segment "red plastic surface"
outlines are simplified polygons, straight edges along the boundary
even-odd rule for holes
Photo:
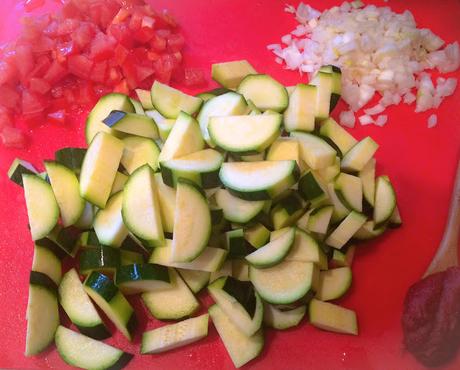
[[[373,126],[359,127],[350,131],[358,138],[370,135],[381,145],[377,154],[379,174],[388,173],[396,188],[404,225],[380,238],[359,248],[353,268],[354,279],[351,291],[340,303],[357,311],[361,333],[356,337],[332,334],[315,329],[305,322],[297,328],[283,332],[265,331],[266,345],[262,355],[246,367],[253,369],[422,369],[403,348],[400,321],[403,300],[408,287],[420,277],[431,259],[441,238],[446,218],[456,162],[459,157],[460,129],[460,89],[453,96],[447,99],[437,112],[440,124],[434,129],[427,129],[427,117],[432,113],[415,114],[413,106],[402,105],[388,110],[389,123],[383,128]],[[27,224],[26,210],[21,188],[7,180],[6,172],[12,160],[18,156],[39,165],[45,159],[52,158],[55,150],[63,146],[83,145],[83,115],[77,123],[65,126],[51,125],[34,129],[32,143],[26,151],[0,149],[0,368],[38,369],[43,368],[67,369],[54,348],[37,357],[27,359],[23,356],[25,341],[28,280],[33,251]],[[258,71],[269,73],[287,85],[306,80],[297,73],[286,71],[274,62],[273,56],[265,47],[293,29],[296,24],[292,16],[283,12],[285,1],[155,0],[154,8],[168,7],[181,23],[187,42],[186,64],[203,67],[208,73],[213,62],[247,58]],[[233,369],[232,364],[212,324],[208,337],[200,342],[162,355],[144,356],[136,355],[128,369]],[[390,5],[396,11],[411,9],[419,26],[428,27],[448,42],[460,40],[458,21],[460,14],[460,0],[391,0],[387,3],[378,0],[374,3]],[[23,14],[22,1],[2,0],[0,6],[1,17],[0,36],[1,41],[11,39],[19,31],[19,17]],[[151,318],[138,300],[132,299],[144,323],[131,345],[118,332],[107,342],[135,353],[139,353],[139,345],[142,329],[158,327],[163,324]],[[311,4],[323,9],[341,3],[333,0],[311,0]],[[459,355],[446,369],[460,369]],[[211,302],[203,292],[199,298],[207,305]],[[48,1],[51,9],[57,3]],[[210,81],[209,88],[216,86]],[[452,76],[460,77],[458,72]]]

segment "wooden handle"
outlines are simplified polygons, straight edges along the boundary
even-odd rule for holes
[[[452,195],[448,218],[446,226],[442,240],[432,261],[425,273],[424,277],[431,274],[442,271],[450,267],[458,265],[458,241],[460,225],[460,160],[458,161],[454,187]]]

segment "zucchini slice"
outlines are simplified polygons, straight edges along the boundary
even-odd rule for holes
[[[89,202],[85,201],[85,206],[82,213],[80,217],[74,225],[77,228],[83,230],[88,230],[92,228],[93,223],[96,211],[96,207],[95,207]],[[110,195],[113,195],[112,191]]]
[[[289,104],[287,108],[284,112],[284,127],[287,132],[296,131],[302,131],[309,132],[314,131],[315,127],[316,100],[317,90],[317,86],[302,84],[298,84],[290,95],[289,100]]]
[[[21,186],[23,186],[22,175],[24,174],[33,175],[37,175],[38,172],[31,163],[20,159],[16,158],[12,163],[8,171],[8,178],[12,181]]]
[[[357,212],[362,212],[363,208],[363,187],[361,179],[359,177],[351,175],[344,173],[340,173],[336,178],[334,182],[334,189],[338,197],[345,206],[346,207],[353,210]]]
[[[269,161],[295,160],[300,169],[304,168],[303,162],[301,159],[300,150],[300,146],[297,140],[287,137],[280,137],[271,145],[268,151],[266,158]]]
[[[394,210],[389,220],[389,227],[392,228],[396,228],[401,226],[402,224],[402,220],[398,206],[396,205]]]
[[[334,210],[334,206],[325,206],[313,209],[309,216],[307,228],[308,231],[324,235],[327,234],[332,215]]]
[[[310,82],[313,86],[314,84],[317,88],[316,107],[316,121],[320,122],[328,118],[330,113],[331,101],[333,85],[333,74],[319,71]]]
[[[131,174],[138,168],[147,163],[153,170],[157,170],[159,166],[158,161],[160,150],[155,142],[148,138],[133,136],[131,136],[123,139],[124,149],[120,162],[129,174]]]
[[[310,262],[314,263],[322,270],[327,270],[328,265],[327,261],[327,257],[319,245],[313,237],[307,233],[297,228],[295,234],[295,239],[293,245],[288,253],[285,258],[285,261]],[[276,232],[272,233],[274,239],[277,237]]]
[[[113,110],[118,110],[126,112],[134,112],[135,109],[129,97],[123,94],[117,93],[112,93],[101,97],[88,116],[86,122],[85,137],[86,135],[86,142],[89,146],[94,137],[100,132],[105,132],[116,136],[116,133],[112,129],[104,124],[103,121]]]
[[[104,209],[99,210],[95,217],[94,223],[93,227],[101,244],[119,248],[128,234],[128,230],[124,224],[122,214],[123,192],[120,192],[110,197]]]
[[[300,299],[312,290],[318,280],[319,270],[315,264],[310,262],[284,261],[272,267],[264,269],[260,269],[250,266],[249,271],[250,279],[262,299],[273,304],[290,304]]]
[[[370,220],[363,224],[359,230],[353,235],[353,239],[360,240],[367,240],[375,238],[381,235],[385,232],[386,228],[386,225],[383,225],[377,228],[376,229],[374,221]]]
[[[32,239],[35,241],[45,237],[54,229],[58,222],[59,216],[59,207],[50,184],[38,176],[29,174],[23,174],[22,179],[29,223]]]
[[[150,166],[144,165],[136,170],[129,179],[123,191],[122,214],[123,221],[128,229],[148,247],[154,247],[161,244],[164,238],[159,201],[159,195],[156,188],[155,174]]]
[[[264,324],[275,329],[280,330],[285,330],[297,326],[306,314],[306,306],[304,305],[298,307],[290,310],[280,310],[275,306],[264,302],[264,316],[263,320]]]
[[[209,207],[204,192],[193,183],[180,178],[177,188],[176,207],[174,225],[174,231],[172,245],[172,253],[171,257],[173,262],[190,262],[199,256],[206,247],[211,234],[211,216]]]
[[[396,205],[396,195],[393,187],[389,179],[385,176],[381,176],[376,179],[375,200],[373,218],[376,227],[378,228],[390,219],[395,209]]]
[[[319,132],[321,136],[325,137],[332,141],[339,150],[342,156],[346,154],[358,141],[341,126],[332,118],[329,118],[322,122],[321,123],[321,127]]]
[[[174,324],[168,325],[152,330],[145,332],[142,337],[141,354],[153,354],[167,351],[193,343],[207,336],[208,332],[208,324],[209,314],[205,314],[200,316],[182,321]]]
[[[224,160],[222,154],[215,150],[211,149],[206,149],[175,159],[168,160],[161,163],[161,171],[164,184],[165,184],[171,187],[176,187],[177,183],[180,178],[187,179],[194,182],[199,186],[205,189],[214,188],[220,186],[219,170]]]
[[[299,193],[305,200],[310,202],[314,205],[317,205],[328,199],[327,191],[325,191],[324,186],[312,171],[307,171],[300,179],[298,185],[298,189]]]
[[[71,228],[63,228],[58,224],[49,234],[44,237],[40,239],[35,241],[35,244],[50,249],[57,256],[62,259],[66,254],[74,258],[79,248],[79,242],[78,244],[79,235],[75,234],[75,229]]]
[[[83,148],[73,147],[69,147],[60,149],[55,152],[55,161],[65,166],[71,170],[76,174],[79,175],[87,149]]]
[[[104,208],[109,197],[120,162],[123,152],[124,145],[122,141],[102,131],[94,137],[86,153],[83,163],[80,175],[80,192],[83,198],[100,208]]]
[[[113,130],[128,134],[149,138],[153,140],[159,138],[158,128],[152,118],[143,114],[129,113],[118,110],[113,110],[102,122]]]
[[[330,112],[332,112],[337,104],[341,96],[342,86],[342,73],[340,68],[336,66],[332,65],[325,65],[320,68],[320,72],[326,72],[332,74],[332,86],[331,95],[330,108]]]
[[[366,137],[356,144],[346,153],[342,159],[341,164],[341,169],[346,172],[357,172],[362,171],[365,166],[371,159],[373,157],[379,146],[372,138]]]
[[[207,309],[210,315],[213,323],[216,328],[235,367],[238,368],[242,366],[258,356],[262,351],[264,344],[264,339],[262,329],[261,329],[253,335],[249,337],[242,332],[237,327],[217,304],[216,304]]]
[[[160,207],[161,215],[161,221],[163,228],[164,232],[173,233],[174,226],[174,222],[176,203],[176,190],[164,184],[162,177],[160,173],[155,173],[155,179],[158,196],[158,202]]]
[[[115,275],[115,285],[117,285],[124,294],[134,294],[162,289],[170,287],[170,283],[168,269],[163,266],[146,263],[136,263],[117,267]]]
[[[332,165],[334,163],[337,153],[333,147],[329,145],[326,141],[319,137],[305,132],[291,132],[289,136],[296,138],[300,145],[302,158],[309,167],[314,170],[322,169]]]
[[[67,227],[76,223],[83,213],[85,206],[85,200],[81,197],[79,183],[77,177],[74,172],[65,166],[56,162],[49,161],[45,161],[44,164],[57,202],[59,206],[61,216],[61,220],[64,227]]]
[[[62,275],[62,268],[60,259],[48,248],[36,245],[34,247],[34,253],[32,265],[32,271],[38,272],[42,273],[46,275],[58,286],[60,283]]]
[[[55,341],[58,352],[61,358],[69,365],[86,369],[121,369],[127,365],[133,357],[133,355],[122,351],[109,345],[81,334],[73,331],[62,326],[59,326],[56,332]]]
[[[337,155],[334,162],[332,165],[322,169],[317,170],[313,171],[326,183],[332,182],[336,176],[340,173],[340,159]]]
[[[135,89],[136,94],[143,108],[143,109],[148,110],[154,109],[151,97],[151,94],[149,90],[139,89]]]
[[[232,230],[225,233],[225,247],[229,252],[228,257],[232,259],[235,258],[243,258],[250,253],[253,248],[249,247],[244,237],[244,232],[242,228]]]
[[[296,231],[294,227],[286,228],[281,230],[284,231],[276,238],[264,246],[258,249],[254,252],[246,256],[246,261],[252,266],[259,268],[265,268],[273,266],[279,263],[284,259],[291,249],[294,243],[295,237],[295,231]]]
[[[192,115],[199,110],[203,102],[200,98],[188,95],[178,90],[167,85],[163,84],[156,80],[152,85],[151,92],[152,103],[156,110],[158,110],[161,114],[167,118],[177,118],[180,114],[181,111],[187,114]]]
[[[267,115],[246,115],[224,116],[218,116],[210,117],[209,121],[208,130],[212,141],[219,147],[226,151],[243,155],[248,154],[261,153],[272,144],[279,135],[282,117],[279,113]]]
[[[27,308],[27,329],[25,351],[25,356],[29,357],[43,352],[53,341],[55,333],[59,325],[59,317],[58,302],[56,294],[54,290],[42,285],[37,284],[31,280],[29,287],[29,294]]]
[[[325,271],[321,271],[319,278],[319,287],[315,297],[322,301],[327,301],[337,299],[343,296],[347,292],[351,285],[352,281],[352,270],[348,267],[342,267],[338,268],[332,269]]]
[[[245,260],[241,259],[236,259],[232,260],[232,277],[240,281],[250,281],[249,276],[249,266],[247,262]]]
[[[164,142],[165,142],[171,131],[176,121],[176,119],[168,119],[162,116],[158,111],[154,110],[149,110],[145,112],[146,115],[153,119],[158,129],[160,139]]]
[[[247,336],[251,336],[259,330],[262,324],[263,314],[263,305],[259,296],[250,282],[240,281],[228,276],[217,279],[208,286],[208,292],[214,300],[239,330]]]
[[[117,171],[114,181],[111,191],[110,195],[113,195],[123,190],[124,187],[128,179],[128,176],[121,172]]]
[[[110,337],[111,335],[89,297],[85,291],[76,270],[72,267],[63,277],[58,289],[59,295],[59,301],[64,310],[72,322],[78,329],[83,334],[95,339],[101,340]]]
[[[299,175],[299,170],[296,161],[269,161],[224,163],[221,168],[219,176],[222,182],[233,195],[245,200],[266,200],[271,199],[277,196],[297,182]]]
[[[177,271],[190,289],[194,294],[200,292],[204,287],[208,285],[210,278],[211,272],[193,270],[181,269],[178,268]]]
[[[359,173],[358,175],[362,182],[363,194],[365,200],[370,206],[374,207],[375,193],[375,175],[376,161],[373,157],[369,161]]]
[[[272,223],[275,229],[278,230],[294,224],[302,215],[305,211],[305,205],[302,199],[299,195],[295,190],[289,190],[283,195],[282,199],[278,200],[276,204],[272,209],[270,213]]]
[[[120,251],[117,249],[100,245],[102,246],[95,246],[87,247],[83,250],[81,252],[79,256],[79,272],[85,276],[93,271],[97,271],[109,274],[113,274],[117,269],[120,265]]]
[[[218,270],[216,271],[211,272],[210,278],[210,282],[213,282],[218,279],[222,277],[231,277],[233,269],[231,260],[226,260]]]
[[[156,248],[153,251],[149,262],[165,266],[175,267],[183,269],[205,271],[210,272],[214,272],[220,269],[224,262],[228,254],[227,250],[219,248],[206,247],[200,255],[191,262],[185,262],[181,263],[177,262],[172,262],[171,256],[172,254],[172,241],[166,238],[164,246]]]
[[[353,236],[364,224],[367,220],[365,215],[352,211],[337,227],[328,237],[326,240],[326,244],[338,249],[342,248]]]
[[[158,159],[160,163],[167,160],[183,157],[183,156],[202,150],[205,146],[198,123],[193,117],[181,111],[168,137],[165,142]]]
[[[312,325],[320,329],[345,334],[358,335],[358,325],[355,311],[326,302],[315,299],[311,299],[309,306],[309,320]]]
[[[331,222],[335,223],[340,221],[344,219],[350,212],[350,211],[341,201],[337,195],[333,183],[329,183],[327,186],[328,194],[330,201],[332,204],[334,208],[332,217]]]
[[[204,104],[197,117],[203,138],[213,148],[215,145],[209,134],[208,128],[210,117],[217,116],[227,116],[240,115],[245,113],[247,109],[247,105],[243,96],[234,92],[228,92],[226,93],[212,98]]]
[[[128,250],[120,249],[120,266],[125,266],[135,264],[142,264],[145,262],[144,255],[141,253],[133,251]]]
[[[258,223],[248,228],[244,229],[244,236],[246,240],[249,244],[255,248],[259,248],[266,244],[270,238],[270,232],[262,223]]]
[[[238,61],[233,61],[221,63],[216,63],[212,64],[211,69],[211,77],[218,83],[226,88],[230,89],[237,88],[240,83],[247,75],[256,74],[257,72],[247,60],[236,60]]]
[[[219,208],[223,210],[223,214],[225,219],[229,221],[243,224],[251,221],[257,217],[263,210],[265,205],[265,201],[254,201],[244,200],[237,197],[233,195],[228,191],[224,189],[219,189],[215,195],[215,199],[217,204]]]
[[[103,274],[98,272],[92,272],[85,280],[83,284],[86,292],[99,307],[115,325],[126,338],[131,341],[132,339],[132,335],[137,325],[137,320],[133,309],[130,304],[123,295],[118,288],[110,278]]]
[[[268,75],[260,74],[253,74],[245,77],[240,83],[237,90],[240,94],[244,96],[246,100],[251,100],[257,108],[263,111],[268,110],[272,110],[276,112],[283,112],[288,106],[289,96],[285,87]]]
[[[130,98],[131,102],[133,105],[135,109],[135,113],[138,114],[143,115],[145,114],[144,109],[140,101],[133,98]]]
[[[169,269],[170,282],[171,286],[167,288],[152,292],[143,293],[142,298],[150,313],[156,318],[160,320],[178,320],[191,315],[199,308],[199,303],[183,280],[174,269]]]

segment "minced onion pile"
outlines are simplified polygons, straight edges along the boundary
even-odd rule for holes
[[[389,105],[397,105],[401,102],[408,104],[415,103],[415,112],[420,112],[439,107],[444,98],[453,94],[457,84],[457,79],[438,77],[434,83],[431,74],[424,70],[436,68],[441,73],[454,72],[460,65],[460,50],[458,42],[445,46],[444,41],[428,29],[418,29],[412,13],[407,10],[401,14],[394,13],[389,7],[364,6],[361,1],[347,2],[327,10],[322,13],[303,3],[298,4],[297,9],[287,4],[285,11],[294,14],[299,24],[295,30],[281,38],[282,44],[272,44],[267,46],[276,56],[276,61],[291,70],[298,70],[311,76],[323,65],[332,64],[342,68],[342,96],[351,109],[340,114],[340,124],[349,127],[355,127],[355,112],[366,106],[377,92],[382,97],[377,104],[364,110],[364,114],[357,118],[361,125],[372,124],[383,127],[388,121],[388,116],[382,114]],[[437,116],[433,113],[428,119],[428,127],[434,127],[437,123]]]

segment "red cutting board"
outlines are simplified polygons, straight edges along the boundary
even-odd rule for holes
[[[357,311],[360,333],[357,337],[334,334],[318,330],[304,322],[298,327],[284,332],[267,330],[265,348],[261,356],[245,367],[253,369],[383,369],[422,369],[403,348],[400,322],[403,300],[408,287],[420,277],[430,261],[441,238],[446,218],[456,162],[459,157],[460,129],[460,88],[454,96],[446,99],[438,111],[439,125],[427,130],[427,117],[432,113],[415,114],[413,106],[402,105],[388,109],[389,123],[383,128],[372,126],[358,127],[349,131],[358,138],[370,135],[381,145],[377,154],[378,172],[388,174],[394,183],[404,224],[401,228],[389,232],[382,237],[359,248],[353,267],[354,279],[351,291],[340,303]],[[31,146],[25,151],[0,149],[0,368],[38,369],[43,368],[67,369],[54,348],[35,358],[23,357],[26,328],[25,314],[27,301],[29,272],[34,248],[27,227],[26,207],[20,187],[8,181],[6,172],[12,160],[18,156],[39,165],[45,159],[52,158],[55,150],[63,146],[83,145],[83,115],[77,123],[66,126],[51,125],[34,129]],[[203,67],[209,76],[211,63],[237,59],[248,59],[258,71],[270,74],[288,86],[306,80],[305,76],[285,70],[274,62],[274,57],[266,48],[267,44],[279,42],[280,37],[294,29],[296,23],[291,15],[283,12],[285,1],[239,0],[156,0],[154,8],[168,7],[179,21],[187,41],[186,64]],[[212,324],[208,337],[202,341],[168,353],[142,357],[137,354],[128,369],[233,369],[232,364]],[[389,5],[396,11],[411,10],[420,26],[430,28],[448,42],[460,40],[458,21],[460,14],[460,0],[390,0],[389,2],[375,1],[377,5]],[[11,39],[19,31],[19,19],[23,14],[22,1],[2,0],[0,7],[2,18],[0,29],[0,41]],[[117,333],[107,342],[138,354],[141,331],[139,329],[132,345]],[[150,317],[137,299],[132,301],[144,322],[142,329],[164,325]],[[324,9],[341,3],[333,0],[311,0],[311,5]],[[446,369],[460,369],[459,355]],[[203,292],[199,298],[208,306],[210,301]],[[57,4],[49,1],[49,9]],[[452,76],[460,78],[459,71]],[[216,86],[210,81],[209,88]]]

